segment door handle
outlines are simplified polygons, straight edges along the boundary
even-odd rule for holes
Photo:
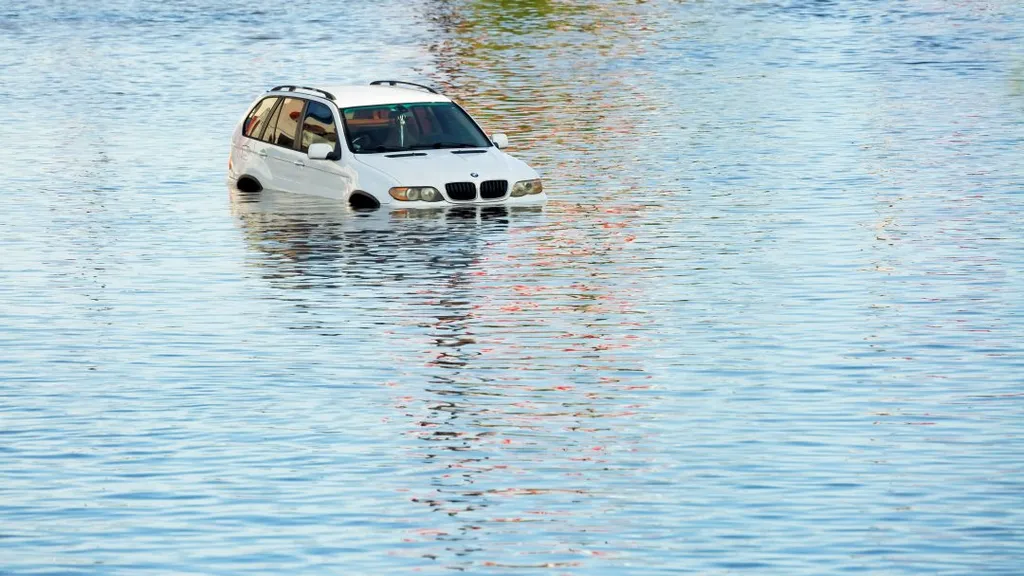
[[[267,154],[266,150],[261,150],[256,153],[260,156],[260,157],[265,158],[268,156],[268,152]]]
[[[299,161],[293,161],[294,166],[303,167],[306,165],[303,162]]]

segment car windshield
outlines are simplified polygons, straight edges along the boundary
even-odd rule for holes
[[[465,112],[455,104],[448,102],[427,102],[356,107],[343,109],[346,136],[349,147],[354,153],[374,153],[449,148],[471,148],[488,147],[492,144]]]

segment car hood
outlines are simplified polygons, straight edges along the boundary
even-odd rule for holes
[[[520,180],[538,178],[536,172],[523,162],[493,147],[483,152],[468,153],[464,150],[420,150],[402,153],[360,154],[355,155],[357,161],[369,166],[393,178],[396,185],[407,186],[432,186],[440,190],[448,182],[481,182],[487,180],[508,180],[510,184]]]

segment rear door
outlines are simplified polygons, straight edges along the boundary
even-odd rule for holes
[[[300,98],[283,98],[274,116],[263,135],[261,149],[255,152],[264,159],[271,178],[271,183],[264,183],[264,187],[291,192],[301,192],[306,155],[297,151],[299,126],[307,101]]]
[[[255,105],[243,124],[241,137],[234,145],[232,164],[235,175],[250,175],[266,186],[270,178],[269,170],[266,164],[266,145],[261,141],[268,125],[273,121],[275,108],[281,98],[275,97],[268,97],[261,100]]]

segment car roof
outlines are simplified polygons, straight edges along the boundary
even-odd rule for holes
[[[350,85],[346,86],[326,86],[321,89],[334,96],[333,100],[338,108],[407,103],[434,102],[451,102],[450,98],[440,94],[431,93],[423,90],[380,85]],[[311,91],[293,92],[289,90],[281,90],[288,95],[297,93],[322,97],[318,90]]]

